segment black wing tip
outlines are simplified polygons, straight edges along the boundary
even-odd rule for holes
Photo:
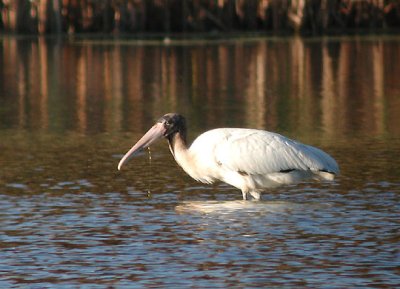
[[[332,171],[327,169],[321,169],[317,171],[327,173],[331,174],[336,175],[337,175],[337,172]],[[282,169],[278,172],[283,173],[289,173],[298,169],[290,168],[292,169]],[[309,170],[311,170],[310,167]]]
[[[283,169],[278,172],[283,173],[289,173],[297,169]]]
[[[318,171],[328,173],[335,175],[338,173],[336,172],[325,169],[322,169]]]

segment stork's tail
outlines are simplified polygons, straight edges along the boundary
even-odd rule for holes
[[[318,180],[324,181],[323,180],[329,181],[333,181],[336,176],[336,174],[332,172],[324,171],[319,171],[315,172],[315,177],[313,177],[317,180]]]

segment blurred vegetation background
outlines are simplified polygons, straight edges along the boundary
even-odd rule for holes
[[[36,0],[0,0],[0,33],[40,34],[77,33],[125,33],[134,34],[143,33],[242,32],[263,32],[273,34],[285,34],[298,33],[314,35],[327,34],[338,34],[360,32],[385,32],[398,31],[400,27],[400,0],[192,0]]]

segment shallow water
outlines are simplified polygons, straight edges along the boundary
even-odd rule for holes
[[[400,38],[372,38],[303,39],[293,38],[228,42],[220,41],[158,45],[154,43],[83,41],[72,39],[63,41],[4,38],[0,42],[0,288],[364,288],[395,288],[400,286],[400,128],[400,85],[397,78],[400,73]],[[146,151],[133,160],[120,173],[116,169],[119,159],[159,116],[170,111],[180,111],[188,118],[190,140],[206,129],[224,126],[261,128],[278,132],[324,149],[337,160],[342,174],[332,183],[306,183],[268,191],[261,202],[244,202],[238,190],[224,184],[204,185],[191,180],[174,162],[164,141],[151,148],[151,161]]]

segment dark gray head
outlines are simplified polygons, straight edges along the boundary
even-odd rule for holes
[[[185,119],[182,115],[175,113],[168,113],[163,116],[159,119],[158,119],[157,123],[161,123],[164,126],[165,130],[163,136],[169,139],[175,135],[178,132],[185,134],[186,130],[186,123]]]

